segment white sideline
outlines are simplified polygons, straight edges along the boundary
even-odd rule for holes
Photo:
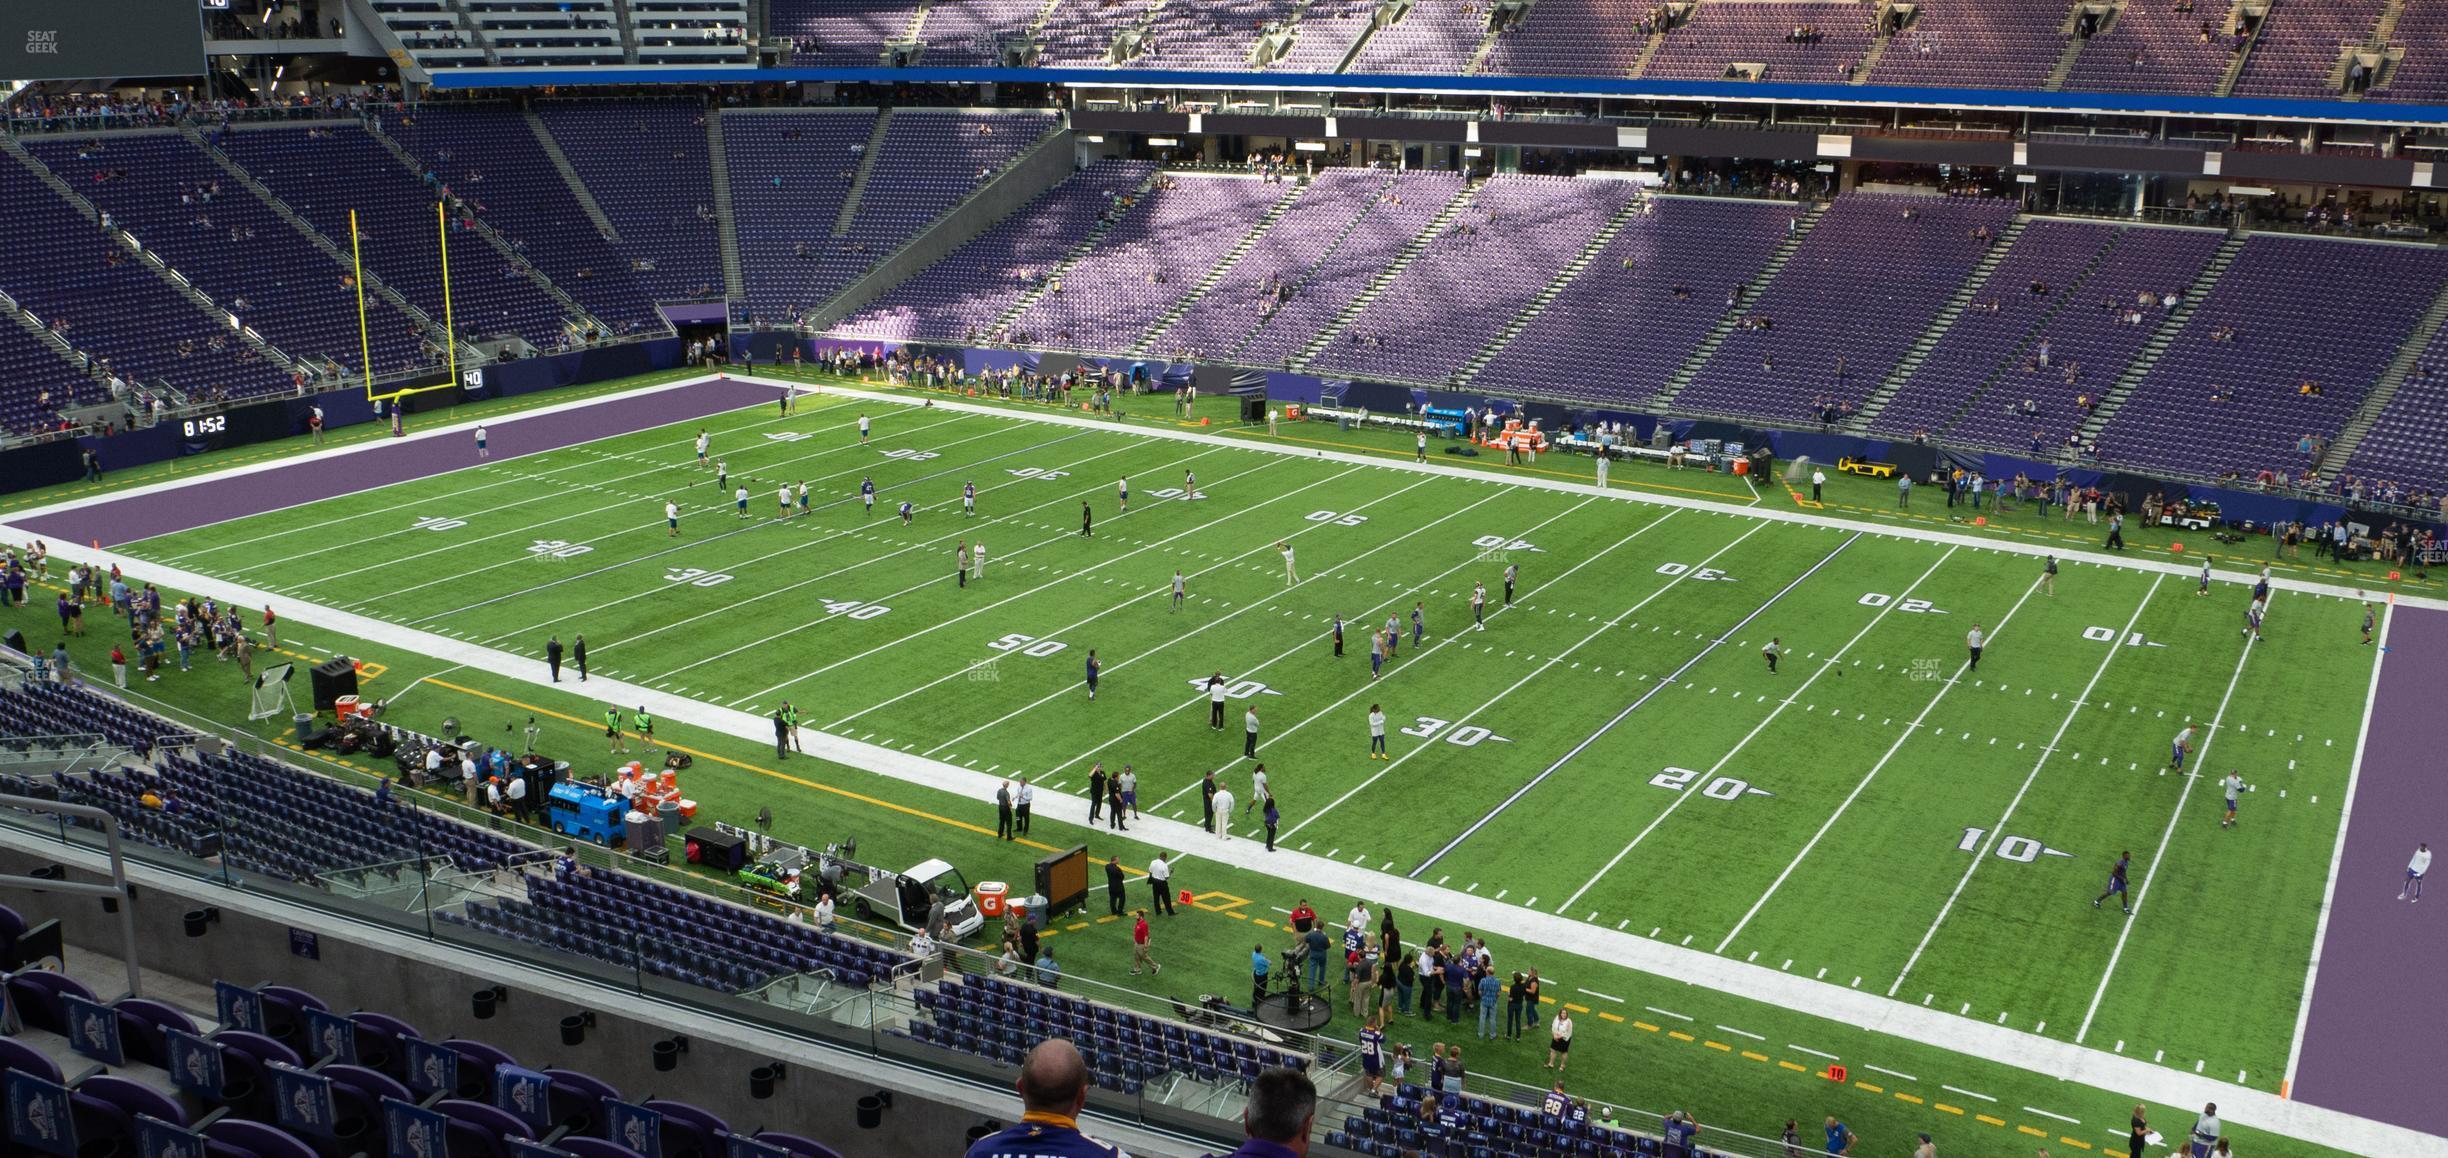
[[[2170,1106],[2218,1102],[2229,1121],[2315,1144],[2389,1158],[2448,1158],[2448,1139],[2091,1048],[1982,1022],[1536,910],[1286,849],[1268,853],[1254,840],[1223,842],[1188,822],[1143,818],[1139,840],[1196,852],[1209,861],[1378,903],[1445,914],[1445,921],[1490,930],[1564,952],[1885,1034]],[[291,616],[380,644],[550,687],[539,660],[331,609],[298,605]],[[998,778],[877,745],[802,729],[808,754],[976,803],[989,800]],[[1826,517],[1602,490],[1590,485],[1490,477],[1483,481],[1662,505],[2039,556],[2064,552],[1949,533],[1863,527]],[[637,703],[669,719],[756,741],[771,733],[767,719],[605,677],[588,685],[601,698]],[[251,605],[268,599],[257,589],[64,542],[54,553],[69,561],[114,563],[146,573],[167,587]],[[828,387],[828,391],[886,405],[962,410],[1018,420],[1116,430],[1110,421]],[[1433,467],[1343,452],[1307,451],[1252,442],[1250,447],[1293,457],[1450,475]],[[1053,820],[1086,827],[1087,801],[1062,794],[1046,794],[1039,806]],[[190,479],[41,508],[53,513],[182,485]],[[2348,588],[2291,580],[2272,580],[2285,589],[2344,596]],[[2197,569],[2136,559],[2121,565],[2165,574],[2196,575]],[[1204,442],[1197,434],[1130,427],[1131,433]],[[2400,598],[2420,606],[2448,609],[2442,600]],[[0,523],[0,536],[25,536],[19,527]],[[747,378],[783,388],[792,382]]]

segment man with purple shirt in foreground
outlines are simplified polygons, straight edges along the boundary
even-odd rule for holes
[[[1287,1067],[1263,1070],[1252,1084],[1243,1117],[1247,1140],[1226,1158],[1304,1158],[1307,1154],[1318,1098],[1314,1084],[1304,1073]]]

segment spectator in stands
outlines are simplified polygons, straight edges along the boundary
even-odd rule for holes
[[[1242,1119],[1248,1140],[1226,1158],[1291,1158],[1308,1154],[1317,1103],[1317,1090],[1309,1077],[1299,1071],[1284,1066],[1262,1070],[1252,1084]]]
[[[1066,1039],[1052,1038],[1033,1046],[1023,1063],[1016,1086],[1025,1110],[1019,1123],[972,1144],[966,1158],[985,1158],[1018,1153],[1041,1154],[1054,1158],[1124,1158],[1120,1148],[1088,1138],[1078,1129],[1077,1116],[1085,1102],[1088,1085],[1088,1067],[1075,1046]]]

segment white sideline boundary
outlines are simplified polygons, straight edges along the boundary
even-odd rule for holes
[[[1963,1017],[1545,912],[1287,849],[1267,853],[1256,840],[1222,841],[1193,824],[1152,817],[1143,819],[1139,838],[1286,882],[1421,911],[1440,911],[1452,922],[1750,1000],[2168,1106],[2219,1102],[2228,1120],[2304,1142],[2389,1158],[2448,1158],[2448,1139],[2140,1060]],[[292,621],[303,620],[390,647],[552,688],[539,660],[340,611],[286,600]],[[1828,517],[1601,489],[1593,485],[1489,475],[1480,481],[1936,543],[2039,556],[2073,553],[1958,534],[1859,525]],[[808,755],[974,802],[989,800],[998,777],[848,738],[801,729]],[[669,719],[760,742],[771,728],[768,719],[605,677],[587,687],[597,698],[638,703]],[[934,398],[877,393],[828,385],[825,392],[883,405],[932,408],[1204,443],[1209,437],[1058,413],[1032,413]],[[251,605],[271,598],[255,588],[64,542],[53,552],[70,562],[119,563],[172,588]],[[1233,444],[1262,452],[1455,477],[1449,469],[1346,452],[1307,450],[1255,442]],[[1087,802],[1052,793],[1039,803],[1049,819],[1085,827]],[[177,488],[193,478],[38,508],[48,514]],[[2273,578],[2278,588],[2348,598],[2351,587]],[[2199,573],[2183,564],[2119,560],[2127,569],[2183,576]],[[2448,610],[2448,601],[2399,596],[2399,603]],[[26,536],[24,529],[0,522],[0,536]],[[799,383],[729,376],[786,389]],[[645,391],[679,388],[698,379],[648,386]],[[473,427],[471,422],[426,433],[437,436]],[[295,459],[236,469],[260,471]]]

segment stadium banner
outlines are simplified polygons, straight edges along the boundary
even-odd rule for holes
[[[0,42],[9,56],[9,65],[0,66],[0,76],[27,82],[111,77],[127,83],[150,78],[200,77],[206,72],[202,13],[216,5],[208,0],[110,0],[106,3],[18,3],[0,7]]]

